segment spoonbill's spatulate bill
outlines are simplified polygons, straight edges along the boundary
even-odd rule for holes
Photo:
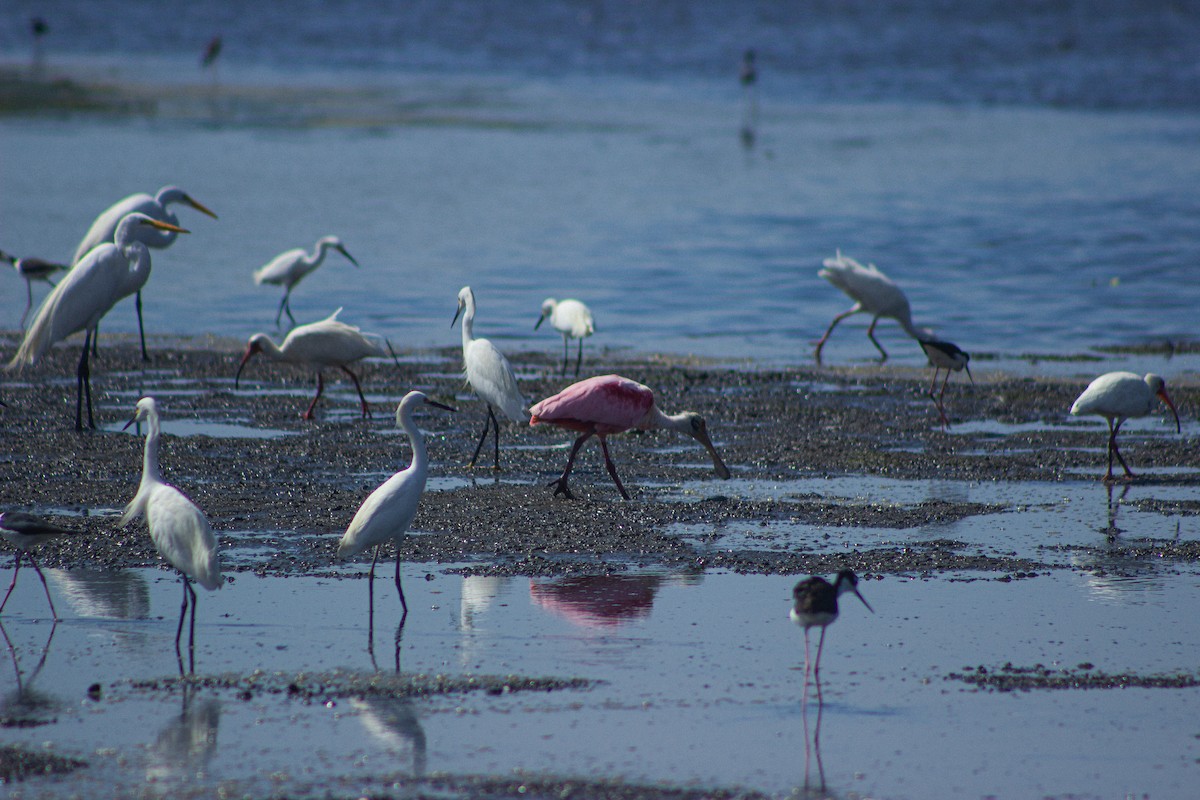
[[[1134,477],[1118,448],[1116,438],[1120,428],[1126,419],[1146,416],[1154,410],[1160,399],[1172,410],[1177,426],[1177,433],[1181,432],[1181,427],[1176,409],[1166,390],[1165,382],[1162,377],[1152,373],[1141,376],[1128,372],[1117,371],[1104,374],[1094,379],[1073,404],[1070,411],[1071,415],[1083,415],[1094,414],[1106,418],[1109,428],[1108,451],[1108,465],[1104,480],[1111,481],[1114,455],[1120,463],[1127,478]]]
[[[267,284],[284,286],[284,291],[275,322],[276,326],[280,325],[281,316],[285,311],[294,326],[295,319],[290,308],[290,295],[295,286],[307,275],[315,270],[323,263],[328,250],[333,249],[338,251],[355,266],[359,266],[358,262],[351,256],[339,238],[335,236],[325,236],[318,240],[312,253],[307,253],[301,248],[291,249],[280,254],[254,273],[254,280],[257,285]]]
[[[817,273],[850,297],[856,303],[853,307],[835,317],[817,344],[814,353],[816,362],[821,364],[821,352],[836,326],[844,319],[857,313],[868,313],[874,316],[868,330],[868,336],[881,354],[881,361],[886,361],[888,354],[874,336],[875,327],[879,320],[885,317],[895,319],[911,337],[919,339],[928,334],[914,327],[908,299],[902,290],[886,275],[873,264],[863,265],[839,252],[834,258],[824,260],[824,268]]]

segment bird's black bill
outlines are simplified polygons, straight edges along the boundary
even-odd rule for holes
[[[448,405],[443,404],[439,402],[427,398],[424,400],[425,404],[429,405],[449,411],[457,413],[457,409]]]

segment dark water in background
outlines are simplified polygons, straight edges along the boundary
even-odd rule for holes
[[[250,283],[250,272],[276,253],[336,231],[365,266],[359,271],[333,259],[298,288],[292,304],[303,322],[345,305],[345,317],[413,346],[455,344],[448,326],[458,286],[474,284],[481,303],[478,333],[553,352],[554,338],[531,330],[542,297],[578,295],[598,312],[597,345],[803,362],[830,318],[850,302],[814,275],[835,248],[884,268],[908,291],[917,320],[976,353],[1078,353],[1092,346],[1194,338],[1196,326],[1200,157],[1200,5],[1183,3],[899,2],[740,3],[630,2],[59,3],[10,1],[0,8],[0,59],[21,64],[29,53],[28,17],[35,12],[49,20],[48,60],[121,80],[203,82],[198,55],[214,32],[224,36],[220,78],[230,84],[392,88],[453,110],[435,125],[399,126],[358,121],[309,127],[261,119],[243,125],[67,118],[0,119],[0,248],[65,258],[96,212],[123,194],[177,182],[222,214],[219,226],[191,216],[195,235],[158,259],[147,300],[148,325],[159,331],[247,335],[270,322],[278,294]],[[736,137],[744,112],[736,64],[751,45],[761,67],[757,146],[745,152]],[[860,319],[833,339],[832,361],[871,357]],[[904,363],[922,363],[920,352],[883,323],[885,343]],[[132,309],[120,308],[105,320],[108,330],[132,330]],[[24,288],[8,279],[0,287],[16,304]]]

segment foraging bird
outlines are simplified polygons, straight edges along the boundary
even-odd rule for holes
[[[491,424],[494,432],[494,469],[499,469],[499,423],[492,406],[497,406],[513,422],[524,422],[529,419],[525,399],[518,386],[515,375],[507,358],[486,338],[473,338],[473,324],[476,307],[472,289],[465,285],[458,294],[458,308],[452,321],[452,327],[462,314],[462,335],[464,370],[466,380],[476,395],[485,402],[488,412],[483,431],[476,449],[468,465],[474,467]]]
[[[815,663],[812,671],[819,684],[819,666],[827,626],[833,623],[839,615],[838,597],[847,592],[853,592],[873,614],[873,609],[857,589],[858,578],[852,570],[841,570],[832,585],[822,577],[814,576],[798,582],[793,589],[794,602],[789,614],[793,623],[803,627],[805,638],[805,689],[809,672],[809,629],[817,625],[822,629]]]
[[[1,613],[15,587],[23,553],[27,555],[30,562],[41,580],[54,620],[59,619],[52,601],[45,578],[33,555],[33,550],[48,540],[61,536],[77,535],[81,532],[62,527],[44,520],[34,515],[22,512],[9,511],[0,514],[0,537],[16,548],[12,581],[0,605]]]
[[[565,375],[568,362],[568,340],[572,338],[579,340],[577,360],[575,370],[575,377],[579,374],[582,355],[583,339],[594,334],[594,320],[591,310],[582,302],[572,299],[558,301],[549,297],[542,304],[540,317],[534,328],[536,331],[548,317],[552,327],[562,334],[564,345],[564,356],[561,374]]]
[[[293,325],[296,323],[290,307],[290,294],[296,285],[307,275],[318,268],[323,262],[328,250],[336,249],[357,268],[359,264],[350,254],[337,236],[325,236],[318,240],[312,255],[308,254],[301,248],[296,248],[283,252],[255,272],[253,277],[256,285],[269,284],[283,286],[285,290],[279,308],[275,322],[277,327],[280,323],[281,315],[286,312]]]
[[[32,283],[37,280],[47,283],[53,288],[55,284],[52,278],[56,272],[70,270],[68,265],[48,261],[40,258],[32,257],[20,258],[0,251],[0,259],[10,263],[27,284],[27,304],[21,317],[20,326],[24,328],[26,318],[32,306]]]
[[[393,475],[370,494],[357,511],[339,543],[337,555],[341,559],[349,558],[373,546],[374,554],[369,574],[369,588],[370,596],[369,613],[373,631],[373,578],[380,547],[391,540],[396,546],[395,582],[405,617],[407,613],[407,606],[401,584],[401,557],[399,543],[412,521],[425,488],[428,471],[428,458],[424,437],[413,419],[413,412],[421,403],[453,412],[454,408],[432,400],[420,391],[411,391],[399,403],[396,412],[396,423],[409,437],[412,449],[411,463],[407,468]]]
[[[117,526],[124,527],[138,517],[145,516],[151,538],[158,551],[183,577],[183,601],[175,642],[177,655],[180,650],[180,639],[189,601],[192,609],[189,639],[189,650],[194,670],[194,630],[197,596],[188,579],[194,580],[208,590],[217,590],[224,584],[219,565],[216,538],[203,512],[180,490],[162,480],[159,467],[160,418],[155,398],[145,396],[137,402],[135,413],[123,429],[143,421],[147,423],[142,475],[137,492],[125,508]]]
[[[336,320],[343,308],[339,308],[326,319],[294,328],[278,347],[265,333],[258,333],[251,337],[235,377],[236,389],[243,368],[256,353],[263,353],[271,359],[293,363],[315,369],[317,376],[317,392],[301,418],[308,420],[313,418],[313,410],[323,391],[323,368],[338,367],[351,378],[360,398],[362,414],[365,418],[371,415],[358,378],[347,365],[369,356],[384,356],[385,352],[379,344],[377,334],[363,334],[359,328]]]
[[[934,401],[944,430],[949,421],[945,413],[943,400],[948,380],[952,372],[965,370],[973,384],[973,377],[969,369],[970,355],[952,343],[929,337],[917,339],[931,366],[935,366],[935,371],[928,395]],[[935,395],[935,391],[938,373],[941,369],[945,369],[945,375],[940,393]]]
[[[548,423],[580,432],[572,447],[565,470],[560,477],[548,485],[555,488],[554,494],[573,498],[568,485],[568,479],[577,453],[586,440],[594,435],[599,439],[608,472],[625,500],[630,499],[620,480],[607,448],[606,436],[632,429],[647,430],[666,428],[690,435],[704,446],[712,459],[715,472],[723,479],[730,478],[730,472],[719,456],[709,437],[705,420],[693,411],[667,416],[656,407],[652,389],[616,374],[590,378],[573,384],[557,394],[534,405],[530,410],[532,416],[530,424]]]
[[[209,40],[202,55],[200,64],[202,68],[214,67],[223,47],[223,41],[221,35],[216,35]]]
[[[189,233],[185,229],[152,218],[142,213],[134,213],[126,216],[117,227],[115,242],[98,245],[74,266],[43,301],[29,327],[17,352],[8,364],[8,370],[35,363],[55,343],[79,331],[85,331],[84,345],[77,370],[76,430],[82,430],[81,418],[83,397],[86,392],[89,427],[95,428],[92,412],[89,360],[90,346],[99,322],[120,299],[131,293],[130,286],[143,284],[151,269],[151,257],[143,239],[150,230]]]
[[[1104,374],[1093,380],[1085,390],[1075,401],[1070,410],[1071,415],[1094,414],[1107,418],[1109,429],[1108,454],[1108,468],[1103,480],[1111,482],[1114,453],[1123,468],[1127,479],[1134,476],[1119,451],[1116,440],[1120,427],[1126,419],[1146,416],[1154,410],[1159,399],[1174,413],[1178,434],[1181,428],[1177,411],[1166,390],[1164,378],[1152,373],[1141,377],[1133,373],[1117,371]]]
[[[158,221],[167,223],[177,229],[165,228],[145,236],[141,239],[148,248],[161,249],[168,247],[175,241],[179,223],[177,216],[168,207],[173,204],[187,205],[215,219],[217,215],[177,186],[162,186],[154,196],[144,193],[133,194],[115,203],[97,217],[76,249],[71,263],[76,266],[92,250],[100,244],[115,242],[116,230],[122,219],[133,213],[140,213]],[[143,327],[141,290],[149,276],[148,272],[139,280],[132,280],[122,297],[136,293],[135,302],[143,360],[148,361]]]
[[[836,316],[816,345],[815,360],[820,364],[822,349],[838,323],[847,317],[859,313],[871,313],[873,318],[868,330],[868,336],[882,355],[881,361],[886,361],[888,354],[874,336],[875,326],[881,318],[888,317],[897,320],[907,333],[915,339],[928,338],[930,334],[914,327],[908,300],[902,290],[887,276],[873,264],[865,266],[848,257],[844,256],[838,251],[835,258],[827,259],[818,274],[853,299],[856,303],[852,308]]]

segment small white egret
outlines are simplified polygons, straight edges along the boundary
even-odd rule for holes
[[[14,511],[0,512],[0,537],[16,548],[12,581],[0,605],[1,614],[15,587],[23,553],[26,555],[41,580],[54,620],[59,619],[52,601],[45,578],[33,554],[33,550],[45,542],[60,536],[78,535],[80,531],[62,527],[31,514]]]
[[[567,482],[578,450],[593,434],[599,439],[607,470],[623,497],[629,499],[609,454],[606,441],[608,435],[631,430],[671,429],[692,436],[707,449],[719,478],[728,479],[731,474],[711,442],[704,418],[694,412],[666,415],[657,408],[652,389],[616,374],[590,378],[573,384],[557,394],[534,405],[531,409],[531,425],[546,423],[581,432],[572,447],[565,470],[560,477],[549,485],[555,488],[554,494],[573,498]]]
[[[149,230],[164,230],[184,234],[186,230],[140,213],[132,213],[122,219],[115,234],[115,242],[98,245],[73,267],[42,302],[16,353],[8,365],[8,370],[34,364],[56,343],[79,331],[86,332],[77,374],[76,430],[82,430],[82,401],[86,392],[89,427],[95,428],[92,412],[89,361],[90,345],[99,322],[118,301],[130,293],[129,287],[138,282],[143,283],[151,268],[150,254],[142,238]]]
[[[917,339],[931,366],[935,367],[933,379],[928,393],[939,413],[943,430],[950,423],[945,413],[943,400],[949,378],[952,372],[965,370],[973,384],[973,377],[969,369],[970,355],[952,343],[929,337]],[[938,374],[941,369],[945,369],[945,375],[940,393],[935,394]]]
[[[295,248],[282,253],[254,272],[254,280],[257,285],[267,284],[283,286],[285,290],[275,321],[277,327],[280,323],[281,316],[285,311],[294,326],[295,321],[290,308],[290,294],[294,288],[303,278],[321,265],[329,249],[336,249],[355,266],[359,266],[358,262],[350,255],[339,238],[335,236],[325,236],[318,240],[312,255],[308,254],[301,248]]]
[[[564,356],[561,374],[565,375],[568,362],[568,340],[572,338],[579,340],[577,360],[574,374],[578,378],[582,355],[583,339],[593,334],[595,329],[592,311],[583,303],[572,298],[560,301],[548,297],[542,304],[540,317],[534,328],[536,331],[546,319],[550,320],[551,326],[562,334],[564,345]]]
[[[317,373],[317,393],[301,418],[312,419],[314,407],[323,393],[323,368],[338,367],[351,378],[360,398],[362,414],[365,418],[371,414],[358,378],[347,365],[366,357],[386,355],[375,334],[364,334],[359,328],[336,320],[342,309],[338,308],[329,318],[294,328],[278,347],[264,332],[251,337],[235,378],[235,389],[245,364],[257,353],[263,353],[269,358],[309,367]]]
[[[1093,414],[1101,416],[1107,420],[1109,428],[1108,453],[1108,468],[1103,480],[1111,482],[1114,453],[1123,468],[1127,479],[1134,476],[1119,451],[1116,440],[1120,427],[1126,419],[1146,416],[1152,412],[1160,399],[1170,408],[1175,417],[1177,433],[1182,432],[1177,410],[1167,393],[1164,378],[1152,373],[1141,377],[1133,373],[1118,371],[1104,374],[1094,379],[1073,404],[1070,411],[1072,415]]]
[[[494,428],[494,469],[499,469],[499,423],[492,406],[498,406],[509,419],[515,422],[525,422],[529,420],[525,399],[520,390],[514,373],[509,362],[502,352],[487,339],[473,337],[473,324],[476,308],[473,290],[465,285],[458,294],[458,308],[452,321],[451,327],[462,314],[462,335],[464,370],[466,380],[476,395],[486,403],[488,414],[480,440],[468,466],[475,465],[491,424]]]
[[[816,659],[811,666],[815,681],[819,683],[819,666],[827,626],[833,623],[839,616],[838,597],[850,591],[874,614],[873,610],[857,589],[858,579],[853,571],[843,570],[838,573],[835,583],[831,584],[822,577],[814,576],[797,583],[793,590],[793,605],[789,614],[791,620],[797,625],[803,627],[805,639],[805,693],[810,669],[809,648],[809,629],[817,625],[822,629]]]
[[[835,258],[827,259],[818,274],[850,297],[856,303],[853,307],[835,317],[825,333],[817,343],[814,356],[817,363],[821,363],[821,351],[837,324],[845,318],[858,313],[871,313],[873,318],[868,330],[868,336],[882,355],[881,361],[886,361],[888,354],[874,336],[874,329],[880,318],[887,317],[897,320],[908,334],[918,340],[929,335],[926,331],[915,328],[912,322],[909,302],[902,290],[887,276],[873,264],[865,266],[848,257],[844,256],[838,251]]]
[[[45,282],[53,288],[55,284],[52,279],[56,272],[70,270],[69,265],[52,262],[40,258],[32,257],[19,258],[10,254],[0,251],[0,260],[8,261],[25,281],[27,286],[27,304],[21,317],[20,326],[23,330],[28,313],[32,307],[32,282],[37,281]]]
[[[396,423],[409,437],[412,449],[412,458],[409,466],[393,475],[370,494],[357,511],[339,543],[337,554],[340,559],[350,558],[373,546],[374,554],[369,574],[369,610],[370,628],[373,637],[373,584],[375,568],[381,546],[389,541],[394,543],[396,549],[395,582],[405,617],[407,606],[401,583],[401,564],[400,541],[414,518],[425,487],[428,473],[428,458],[424,437],[413,419],[414,410],[421,404],[437,407],[452,412],[456,409],[432,400],[418,390],[407,394],[397,406]]]
[[[138,401],[133,418],[125,425],[125,429],[139,422],[147,422],[142,475],[137,492],[125,509],[118,524],[122,528],[138,517],[145,516],[151,538],[159,553],[181,574],[183,582],[183,602],[175,640],[176,651],[179,655],[182,629],[189,602],[192,608],[189,641],[190,662],[194,671],[194,629],[197,597],[190,585],[189,578],[209,590],[219,589],[223,584],[215,536],[203,512],[181,491],[162,480],[159,468],[160,419],[155,398],[145,397]]]

